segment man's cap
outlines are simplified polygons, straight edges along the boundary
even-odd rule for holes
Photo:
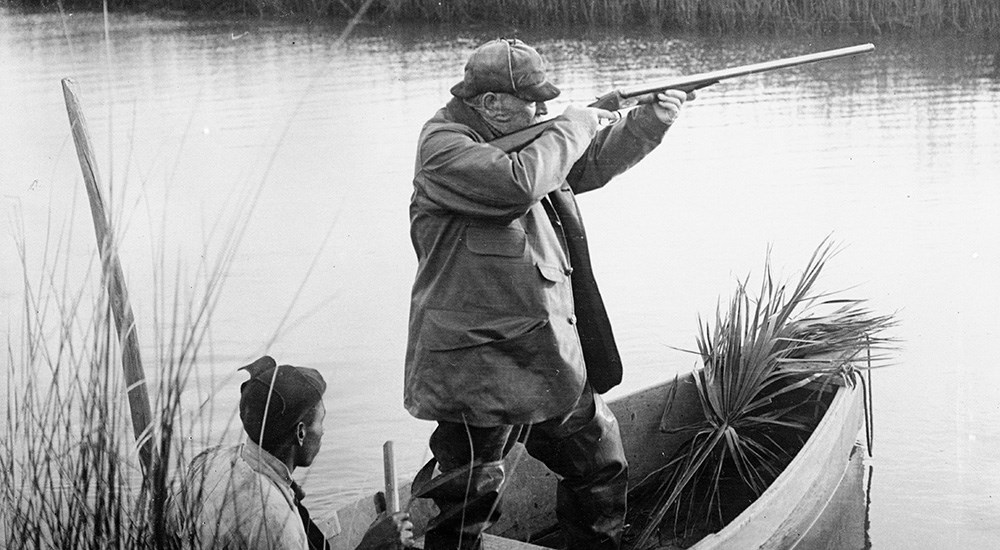
[[[274,359],[269,356],[264,356],[254,362],[239,369],[248,371],[251,378],[241,385],[240,416],[245,430],[254,442],[262,445],[278,443],[290,436],[296,424],[321,401],[327,385],[316,369],[286,365],[277,365]]]
[[[526,101],[548,101],[560,95],[560,90],[546,79],[544,58],[534,49],[518,39],[496,39],[482,45],[473,52],[465,67],[464,79],[450,89],[453,96],[466,99],[487,92],[502,92],[514,95]]]

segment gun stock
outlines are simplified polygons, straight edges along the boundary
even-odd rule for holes
[[[610,110],[619,110],[638,104],[654,102],[656,93],[670,89],[689,92],[710,86],[724,80],[817,62],[836,59],[871,52],[876,48],[872,43],[859,45],[735,67],[692,75],[661,80],[620,88],[604,94],[587,106]],[[514,152],[518,151],[533,141],[552,124],[552,120],[547,120],[488,142],[506,152]]]

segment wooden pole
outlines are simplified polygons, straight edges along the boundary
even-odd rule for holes
[[[124,277],[100,188],[96,159],[91,143],[85,117],[78,98],[75,82],[68,78],[62,80],[63,92],[76,149],[88,195],[102,266],[102,277],[106,283],[111,307],[117,329],[122,355],[122,365],[124,373],[134,435],[139,446],[139,456],[144,475],[149,475],[152,458],[152,438],[145,433],[151,422],[151,410],[140,353],[133,312],[129,301]]]
[[[384,481],[385,489],[386,511],[389,516],[400,511],[400,506],[394,457],[393,445],[393,441],[389,440],[384,443],[383,448],[384,470]]]

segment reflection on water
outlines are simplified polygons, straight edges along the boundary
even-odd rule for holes
[[[549,107],[556,112],[570,102],[584,102],[614,86],[873,41],[878,49],[871,55],[724,82],[701,92],[656,152],[606,189],[581,197],[597,269],[626,363],[626,380],[612,398],[694,365],[694,358],[673,348],[692,348],[698,314],[706,316],[746,273],[759,273],[769,244],[777,271],[790,278],[827,234],[846,245],[824,275],[830,290],[850,287],[880,312],[899,311],[900,363],[875,375],[875,436],[870,537],[874,548],[992,546],[1000,540],[1000,442],[994,429],[999,371],[990,367],[998,326],[1000,260],[997,255],[1000,157],[1000,90],[994,45],[969,39],[908,40],[879,37],[762,38],[653,35],[612,31],[541,31],[519,35],[547,55],[564,95]],[[5,210],[26,227],[30,268],[38,268],[49,224],[72,233],[70,257],[84,265],[94,252],[58,80],[69,75],[78,81],[106,179],[114,185],[114,211],[123,224],[122,254],[145,347],[153,347],[153,292],[176,269],[193,275],[234,223],[246,222],[246,233],[215,315],[202,389],[217,388],[215,432],[229,419],[241,378],[233,371],[266,351],[284,362],[320,367],[329,381],[327,438],[316,466],[304,473],[315,508],[330,508],[380,484],[379,448],[385,439],[396,439],[400,471],[413,470],[425,460],[425,439],[433,426],[410,419],[400,405],[409,287],[415,264],[408,240],[407,209],[415,141],[421,124],[444,103],[472,47],[504,29],[359,28],[344,49],[332,47],[340,27],[324,25],[113,17],[108,49],[99,16],[21,16],[0,14],[0,179]],[[0,256],[0,304],[11,332],[19,327],[20,263],[8,238]]]

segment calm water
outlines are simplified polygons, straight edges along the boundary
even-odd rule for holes
[[[59,83],[72,76],[79,84],[105,178],[114,185],[114,209],[123,226],[122,253],[144,344],[152,364],[156,299],[172,300],[176,271],[184,297],[197,287],[198,267],[216,257],[226,229],[244,223],[246,230],[217,307],[199,389],[217,389],[211,432],[222,432],[243,378],[232,371],[266,351],[282,362],[318,367],[330,383],[325,445],[316,466],[300,473],[318,511],[341,504],[381,484],[380,444],[394,438],[400,471],[422,465],[431,424],[410,419],[400,405],[409,285],[416,264],[408,240],[407,210],[415,142],[420,126],[447,98],[471,48],[504,29],[358,29],[344,48],[333,45],[340,27],[112,17],[108,47],[99,16],[20,16],[0,12],[0,174],[5,236],[0,243],[0,313],[8,334],[19,331],[22,283],[14,235],[24,231],[30,279],[40,280],[46,243],[66,234],[68,278],[80,283],[95,247]],[[992,352],[1000,348],[1000,215],[1000,77],[995,44],[957,39],[912,41],[869,36],[753,39],[558,31],[521,34],[548,56],[563,94],[552,112],[618,85],[872,41],[879,49],[869,56],[723,83],[700,93],[657,151],[606,189],[582,197],[597,270],[626,362],[625,381],[612,398],[692,367],[694,358],[672,348],[693,348],[698,315],[711,316],[718,299],[728,297],[737,279],[760,272],[769,246],[777,274],[791,278],[828,234],[844,245],[819,284],[870,300],[877,312],[898,312],[902,345],[896,366],[875,373],[875,445],[871,468],[868,536],[874,549],[999,546],[1000,531],[1000,372]]]

